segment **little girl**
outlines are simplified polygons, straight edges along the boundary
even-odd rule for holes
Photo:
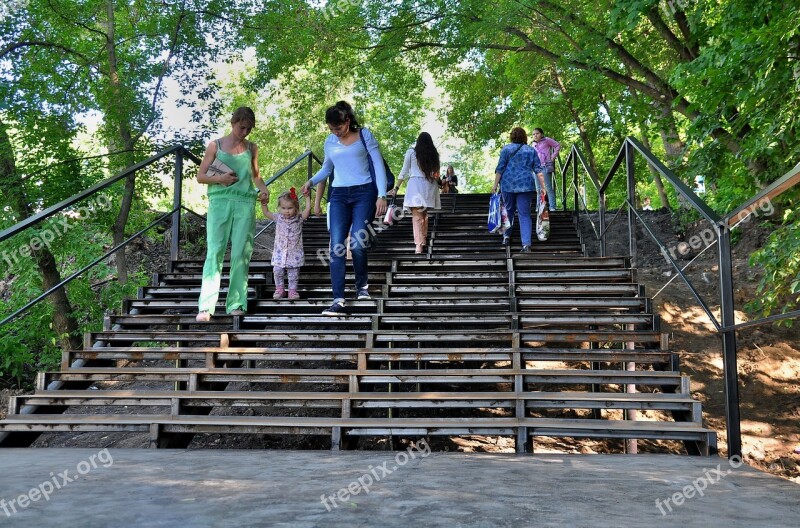
[[[283,193],[278,197],[277,209],[275,213],[269,211],[269,203],[268,198],[262,202],[262,213],[269,219],[275,222],[275,236],[273,253],[271,263],[273,267],[274,280],[276,288],[273,298],[278,299],[286,297],[286,290],[284,286],[284,276],[288,268],[288,298],[292,300],[300,298],[297,291],[300,267],[304,264],[304,256],[302,234],[303,222],[310,216],[311,208],[310,192],[305,195],[305,209],[300,213],[299,201],[294,187],[289,190]]]

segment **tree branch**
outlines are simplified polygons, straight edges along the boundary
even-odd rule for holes
[[[81,58],[88,63],[88,58],[79,52],[73,49],[63,45],[51,42],[45,41],[31,40],[33,41],[22,41],[9,44],[0,50],[0,60],[4,58],[7,55],[19,49],[26,47],[41,47],[58,49]]]
[[[671,48],[678,53],[683,61],[690,62],[696,58],[692,50],[683,44],[667,25],[661,17],[658,4],[654,4],[648,11],[646,15],[651,24],[658,32]]]
[[[169,69],[169,63],[175,55],[175,51],[179,40],[182,23],[186,16],[186,11],[182,11],[179,16],[172,34],[170,46],[167,56],[164,60],[153,94],[150,110],[150,117],[138,133],[133,139],[135,144],[142,136],[152,124],[156,118],[156,114],[155,110],[157,105],[162,84],[165,77]]]
[[[673,12],[673,18],[677,24],[683,38],[685,46],[689,49],[694,57],[699,56],[700,52],[699,47],[692,41],[694,40],[692,36],[690,27],[685,12],[681,9],[675,9]]]
[[[37,175],[50,170],[55,167],[77,162],[114,156],[120,154],[141,151],[138,149],[124,149],[113,152],[110,152],[103,154],[73,158],[52,163],[40,169],[20,176],[21,181],[26,181]]]

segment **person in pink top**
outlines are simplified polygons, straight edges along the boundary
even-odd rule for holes
[[[310,216],[311,208],[310,192],[305,197],[305,209],[301,212],[295,189],[294,187],[278,196],[277,211],[273,213],[269,210],[268,197],[262,204],[262,213],[269,219],[274,221],[276,226],[273,253],[271,261],[276,289],[273,298],[280,299],[287,295],[284,283],[285,274],[288,270],[288,298],[292,300],[299,299],[298,289],[300,267],[304,264],[304,255],[302,233],[302,227],[305,220]]]
[[[559,153],[561,147],[560,143],[553,139],[545,136],[542,128],[535,128],[533,134],[533,146],[537,152],[540,161],[542,165],[542,172],[544,176],[545,188],[548,198],[550,212],[556,210],[556,198],[553,186],[553,176],[555,169],[555,160]],[[539,181],[535,180],[538,188]],[[536,190],[541,193],[541,188]]]

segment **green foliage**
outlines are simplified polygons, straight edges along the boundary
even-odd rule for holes
[[[463,191],[489,191],[497,152],[513,126],[540,127],[565,147],[578,144],[602,181],[626,135],[648,139],[653,151],[691,188],[696,175],[705,176],[709,206],[723,215],[792,167],[800,157],[800,109],[794,96],[800,89],[800,6],[785,0],[706,0],[666,3],[656,0],[544,0],[537,2],[466,0],[327,2],[295,0],[213,0],[209,2],[30,0],[24,9],[0,21],[0,127],[9,131],[11,156],[2,153],[0,225],[6,227],[83,189],[178,140],[199,152],[213,131],[225,133],[231,109],[243,104],[256,109],[257,126],[250,138],[260,146],[259,165],[265,180],[309,148],[322,155],[325,109],[340,98],[352,102],[362,123],[374,131],[395,173],[433,107],[443,109],[438,121],[447,124],[448,150]],[[798,213],[795,207],[753,260],[768,270],[753,309],[761,313],[784,311],[797,304]],[[49,332],[50,305],[42,304],[23,320],[5,328],[0,344],[2,374],[18,378],[57,357],[56,336]],[[90,216],[52,242],[63,276],[107,250],[123,192],[121,182],[105,192],[113,207],[86,206]],[[84,329],[96,323],[104,307],[112,307],[144,278],[136,277],[124,288],[109,280],[114,274],[106,263],[67,290]],[[136,196],[126,230],[130,234],[152,221],[151,204],[171,209],[171,199],[158,178],[172,173],[171,159],[137,173]],[[2,293],[7,311],[41,292],[41,278],[27,256],[7,267]],[[192,108],[197,128],[170,131],[163,88],[166,78],[177,82],[181,104]],[[652,174],[640,157],[635,166],[639,196],[659,200]],[[273,203],[280,191],[302,185],[308,175],[305,161],[274,184]],[[627,194],[623,170],[608,186],[608,208],[619,208]],[[31,233],[0,245],[0,251],[15,251],[30,241]],[[442,98],[436,105],[426,99],[425,87],[433,80]],[[597,206],[596,192],[581,173],[591,209]],[[81,124],[88,113],[100,118],[97,131]],[[674,190],[666,186],[669,203],[679,206]],[[14,202],[12,190],[20,190],[24,203]],[[686,17],[687,25],[679,24],[674,9]]]
[[[12,378],[25,385],[36,370],[53,369],[59,364],[61,353],[53,326],[53,306],[45,301],[38,304],[20,318],[2,328],[0,342],[0,377]],[[48,245],[59,266],[62,278],[67,277],[99,257],[112,246],[108,222],[113,220],[113,215],[101,207],[87,208],[82,210],[78,208],[71,214],[60,215],[37,230],[39,239],[50,240]],[[114,280],[115,271],[106,260],[68,285],[67,292],[81,332],[99,330],[106,310],[119,307],[123,298],[135,296],[138,287],[148,283],[149,270],[143,270],[131,276],[129,282],[123,286]],[[43,292],[41,275],[33,260],[20,248],[36,246],[35,239],[31,232],[25,231],[0,244],[0,251],[6,271],[3,278],[5,303],[0,312],[0,318],[4,318],[38,296]]]
[[[785,313],[800,308],[800,208],[785,210],[783,224],[771,233],[764,247],[754,253],[750,259],[750,264],[763,266],[764,272],[757,289],[757,295],[745,308],[764,317],[776,313]],[[784,322],[789,326],[793,323],[791,319]]]

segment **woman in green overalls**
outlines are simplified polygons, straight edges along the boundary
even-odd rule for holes
[[[197,321],[208,322],[214,313],[218,299],[223,262],[229,240],[231,244],[229,289],[226,300],[226,312],[233,315],[243,315],[247,309],[248,270],[253,248],[255,221],[255,199],[260,189],[260,200],[267,197],[267,191],[258,169],[256,144],[245,140],[256,124],[254,112],[249,107],[240,107],[232,114],[230,134],[209,143],[199,169],[197,182],[209,185],[208,192],[209,204],[207,218],[207,255],[204,266]],[[233,171],[224,173],[209,170],[216,159]]]

